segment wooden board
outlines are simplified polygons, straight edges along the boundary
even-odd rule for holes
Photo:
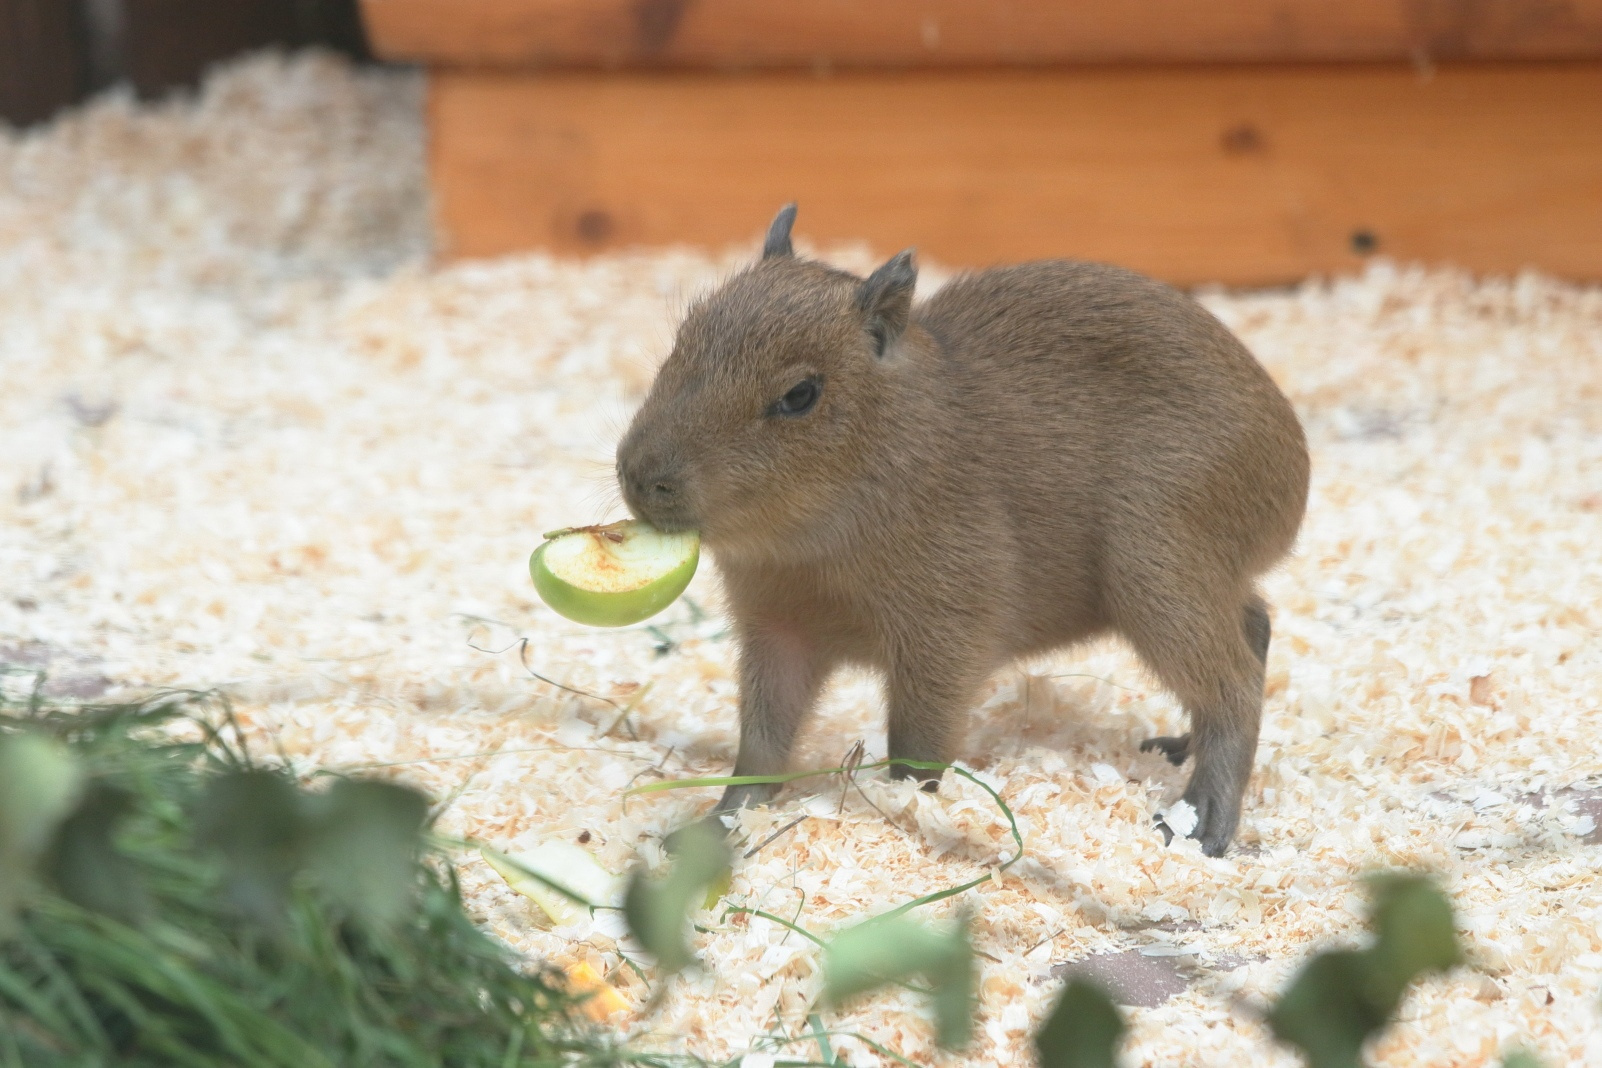
[[[1602,280],[1602,64],[1441,69],[1426,81],[1410,70],[1367,67],[1158,69],[839,75],[550,75],[441,71],[431,80],[432,169],[442,246],[450,256],[484,256],[535,248],[582,254],[628,246],[753,241],[779,205],[793,198],[801,204],[797,233],[813,240],[865,239],[885,254],[911,244],[943,262],[964,266],[1060,255],[1119,262],[1179,283],[1272,284],[1357,267],[1366,252],[1499,273],[1532,266],[1563,276]]]
[[[362,0],[374,48],[384,57],[454,65],[766,67],[1017,64],[1125,61],[1289,61],[1602,57],[1602,0],[1100,0],[1065,3],[1061,0]]]

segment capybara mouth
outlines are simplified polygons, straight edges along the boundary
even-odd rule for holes
[[[669,533],[700,532],[700,525],[695,516],[686,509],[678,506],[658,507],[642,506],[625,494],[625,503],[634,518],[649,524],[660,532]]]

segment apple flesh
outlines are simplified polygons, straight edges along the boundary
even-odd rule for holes
[[[696,532],[662,532],[642,522],[629,520],[603,526],[576,528],[552,532],[530,558],[530,571],[539,596],[553,609],[568,619],[590,626],[607,627],[627,626],[643,621],[664,609],[685,591],[698,566],[700,538]]]

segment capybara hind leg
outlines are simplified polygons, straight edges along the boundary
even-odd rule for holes
[[[1247,603],[1243,611],[1243,625],[1250,647],[1261,664],[1266,665],[1272,630],[1266,604],[1260,596],[1254,595]]]
[[[1254,595],[1247,603],[1243,610],[1243,629],[1248,643],[1259,663],[1266,665],[1267,654],[1271,635],[1271,626],[1266,605],[1260,597]],[[1150,738],[1142,742],[1139,747],[1142,752],[1159,751],[1172,765],[1181,766],[1189,758],[1192,739],[1190,732],[1179,736],[1162,736]]]
[[[1256,748],[1261,710],[1263,669],[1244,627],[1238,600],[1229,607],[1182,596],[1159,597],[1147,605],[1135,605],[1120,621],[1120,628],[1147,664],[1182,703],[1192,724],[1184,751],[1193,761],[1193,773],[1182,798],[1196,810],[1197,822],[1192,834],[1207,855],[1221,855],[1233,837]],[[1173,756],[1178,740],[1163,739],[1153,746]]]
[[[1210,716],[1191,714],[1196,724],[1192,734],[1197,738],[1195,767],[1182,799],[1196,809],[1197,823],[1190,836],[1199,840],[1204,854],[1219,857],[1225,852],[1237,827],[1243,798],[1255,754],[1257,730],[1255,724],[1244,727],[1224,716]]]

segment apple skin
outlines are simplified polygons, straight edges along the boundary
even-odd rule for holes
[[[569,620],[593,627],[622,627],[642,622],[666,608],[684,592],[696,571],[699,559],[699,544],[681,564],[647,584],[632,590],[614,592],[589,590],[572,584],[554,574],[542,559],[555,539],[543,543],[531,556],[529,566],[536,590],[547,605]],[[565,536],[588,536],[580,532]]]

